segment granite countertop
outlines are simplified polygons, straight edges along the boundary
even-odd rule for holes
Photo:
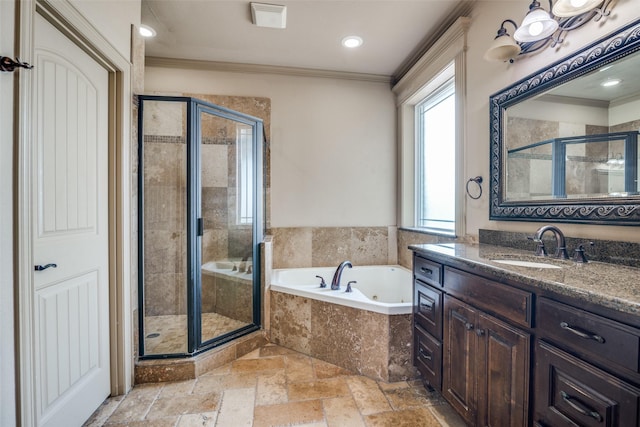
[[[453,243],[449,244],[418,244],[409,246],[410,249],[422,254],[450,258],[463,263],[477,271],[490,273],[499,278],[514,280],[530,286],[590,302],[615,310],[635,315],[640,315],[640,269],[636,268],[599,262],[591,262],[579,264],[571,260],[561,260],[550,257],[537,257],[532,252],[507,247],[479,244]],[[560,268],[524,267],[499,263],[494,260],[515,260],[551,264]]]

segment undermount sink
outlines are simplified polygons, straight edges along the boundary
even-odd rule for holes
[[[523,267],[536,268],[555,269],[559,269],[563,267],[561,267],[553,264],[540,262],[535,262],[518,260],[510,259],[493,259],[489,261],[498,263],[516,266]]]

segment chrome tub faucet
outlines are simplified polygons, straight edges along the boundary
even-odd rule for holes
[[[343,261],[337,268],[334,274],[331,284],[331,290],[339,290],[340,288],[340,281],[342,273],[345,267],[353,268],[351,261]]]

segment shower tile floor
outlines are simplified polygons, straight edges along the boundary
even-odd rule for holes
[[[108,398],[84,425],[88,427],[103,426],[191,427],[195,426],[246,427],[281,426],[326,427],[463,427],[464,423],[439,394],[427,392],[418,381],[390,383],[378,382],[362,376],[355,375],[336,366],[275,345],[267,345],[239,359],[192,380],[169,383],[142,384],[136,386],[127,395]]]
[[[160,316],[151,316],[145,317],[145,354],[162,354],[185,353],[187,350],[187,315],[162,315]],[[236,330],[248,324],[216,313],[202,313],[202,342],[215,337]]]

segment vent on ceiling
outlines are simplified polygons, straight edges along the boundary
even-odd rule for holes
[[[257,26],[262,27],[283,29],[286,28],[286,6],[260,3],[254,3],[250,3],[251,7],[252,22]]]

